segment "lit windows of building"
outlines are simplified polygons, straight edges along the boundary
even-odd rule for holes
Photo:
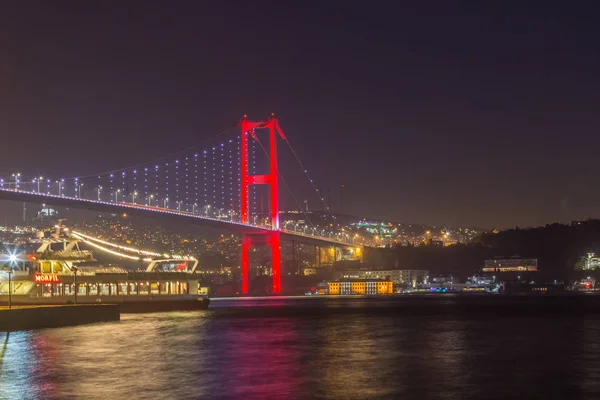
[[[328,283],[328,291],[330,295],[370,295],[393,294],[393,282],[389,281],[363,280],[342,281],[333,281]]]
[[[600,256],[595,255],[595,253],[591,252],[590,251],[583,259],[583,269],[591,270],[596,269],[600,267]]]
[[[398,269],[390,270],[378,270],[356,269],[337,272],[335,277],[341,280],[385,280],[393,282],[396,285],[410,285],[414,287],[418,284],[427,284],[429,281],[429,271],[425,270],[402,270]]]
[[[538,260],[533,259],[509,258],[507,259],[498,259],[486,260],[483,269],[482,267],[482,272],[534,272],[538,270],[537,268]]]

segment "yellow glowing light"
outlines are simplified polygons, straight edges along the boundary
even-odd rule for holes
[[[73,231],[73,234],[89,240],[126,251],[134,252],[143,255],[158,257],[163,256],[159,253],[141,250],[129,247],[123,246],[113,243],[109,242],[84,234],[80,232]]]
[[[136,256],[132,256],[114,251],[104,247],[92,242],[93,241],[86,240],[81,237],[79,237],[79,239],[92,246],[98,249],[117,256],[134,260],[139,260],[140,258]],[[77,234],[73,234],[73,236],[77,237]]]

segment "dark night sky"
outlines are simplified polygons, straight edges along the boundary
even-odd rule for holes
[[[505,2],[474,2],[468,7],[447,0],[415,2],[241,2],[7,1],[0,4],[0,176],[19,171],[74,176],[150,160],[207,138],[245,114],[257,119],[276,112],[287,135],[322,188],[346,186],[346,212],[407,222],[505,227],[534,225],[600,215],[600,183],[597,172],[600,119],[600,25],[591,3],[564,2],[564,7],[507,6]]]

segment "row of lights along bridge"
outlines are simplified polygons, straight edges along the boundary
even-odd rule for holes
[[[187,203],[179,200],[171,202],[168,197],[160,198],[153,193],[143,197],[143,203],[139,191],[126,193],[120,188],[110,192],[110,202],[115,203],[131,201],[133,205],[143,205],[149,207],[170,209],[185,213],[224,220],[239,222],[239,212],[218,207],[209,204]],[[66,197],[83,198],[84,183],[75,178],[71,191],[65,190],[66,180],[62,179],[54,181],[40,177],[29,180],[23,179],[21,173],[14,173],[11,180],[0,179],[0,188],[14,189],[28,191],[39,194],[55,195],[59,197]],[[350,240],[354,243],[357,235],[350,235],[346,232],[337,232],[288,220],[283,222],[283,230],[310,235],[341,239],[348,241]],[[269,219],[258,215],[253,215],[251,224],[255,226],[269,226]],[[96,201],[102,201],[106,196],[104,187],[100,185],[94,187],[94,196]]]

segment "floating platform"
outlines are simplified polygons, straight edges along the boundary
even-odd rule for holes
[[[120,321],[120,306],[115,304],[99,304],[97,305],[49,305],[13,306],[10,310],[7,306],[0,307],[0,332],[72,326],[103,322]]]

